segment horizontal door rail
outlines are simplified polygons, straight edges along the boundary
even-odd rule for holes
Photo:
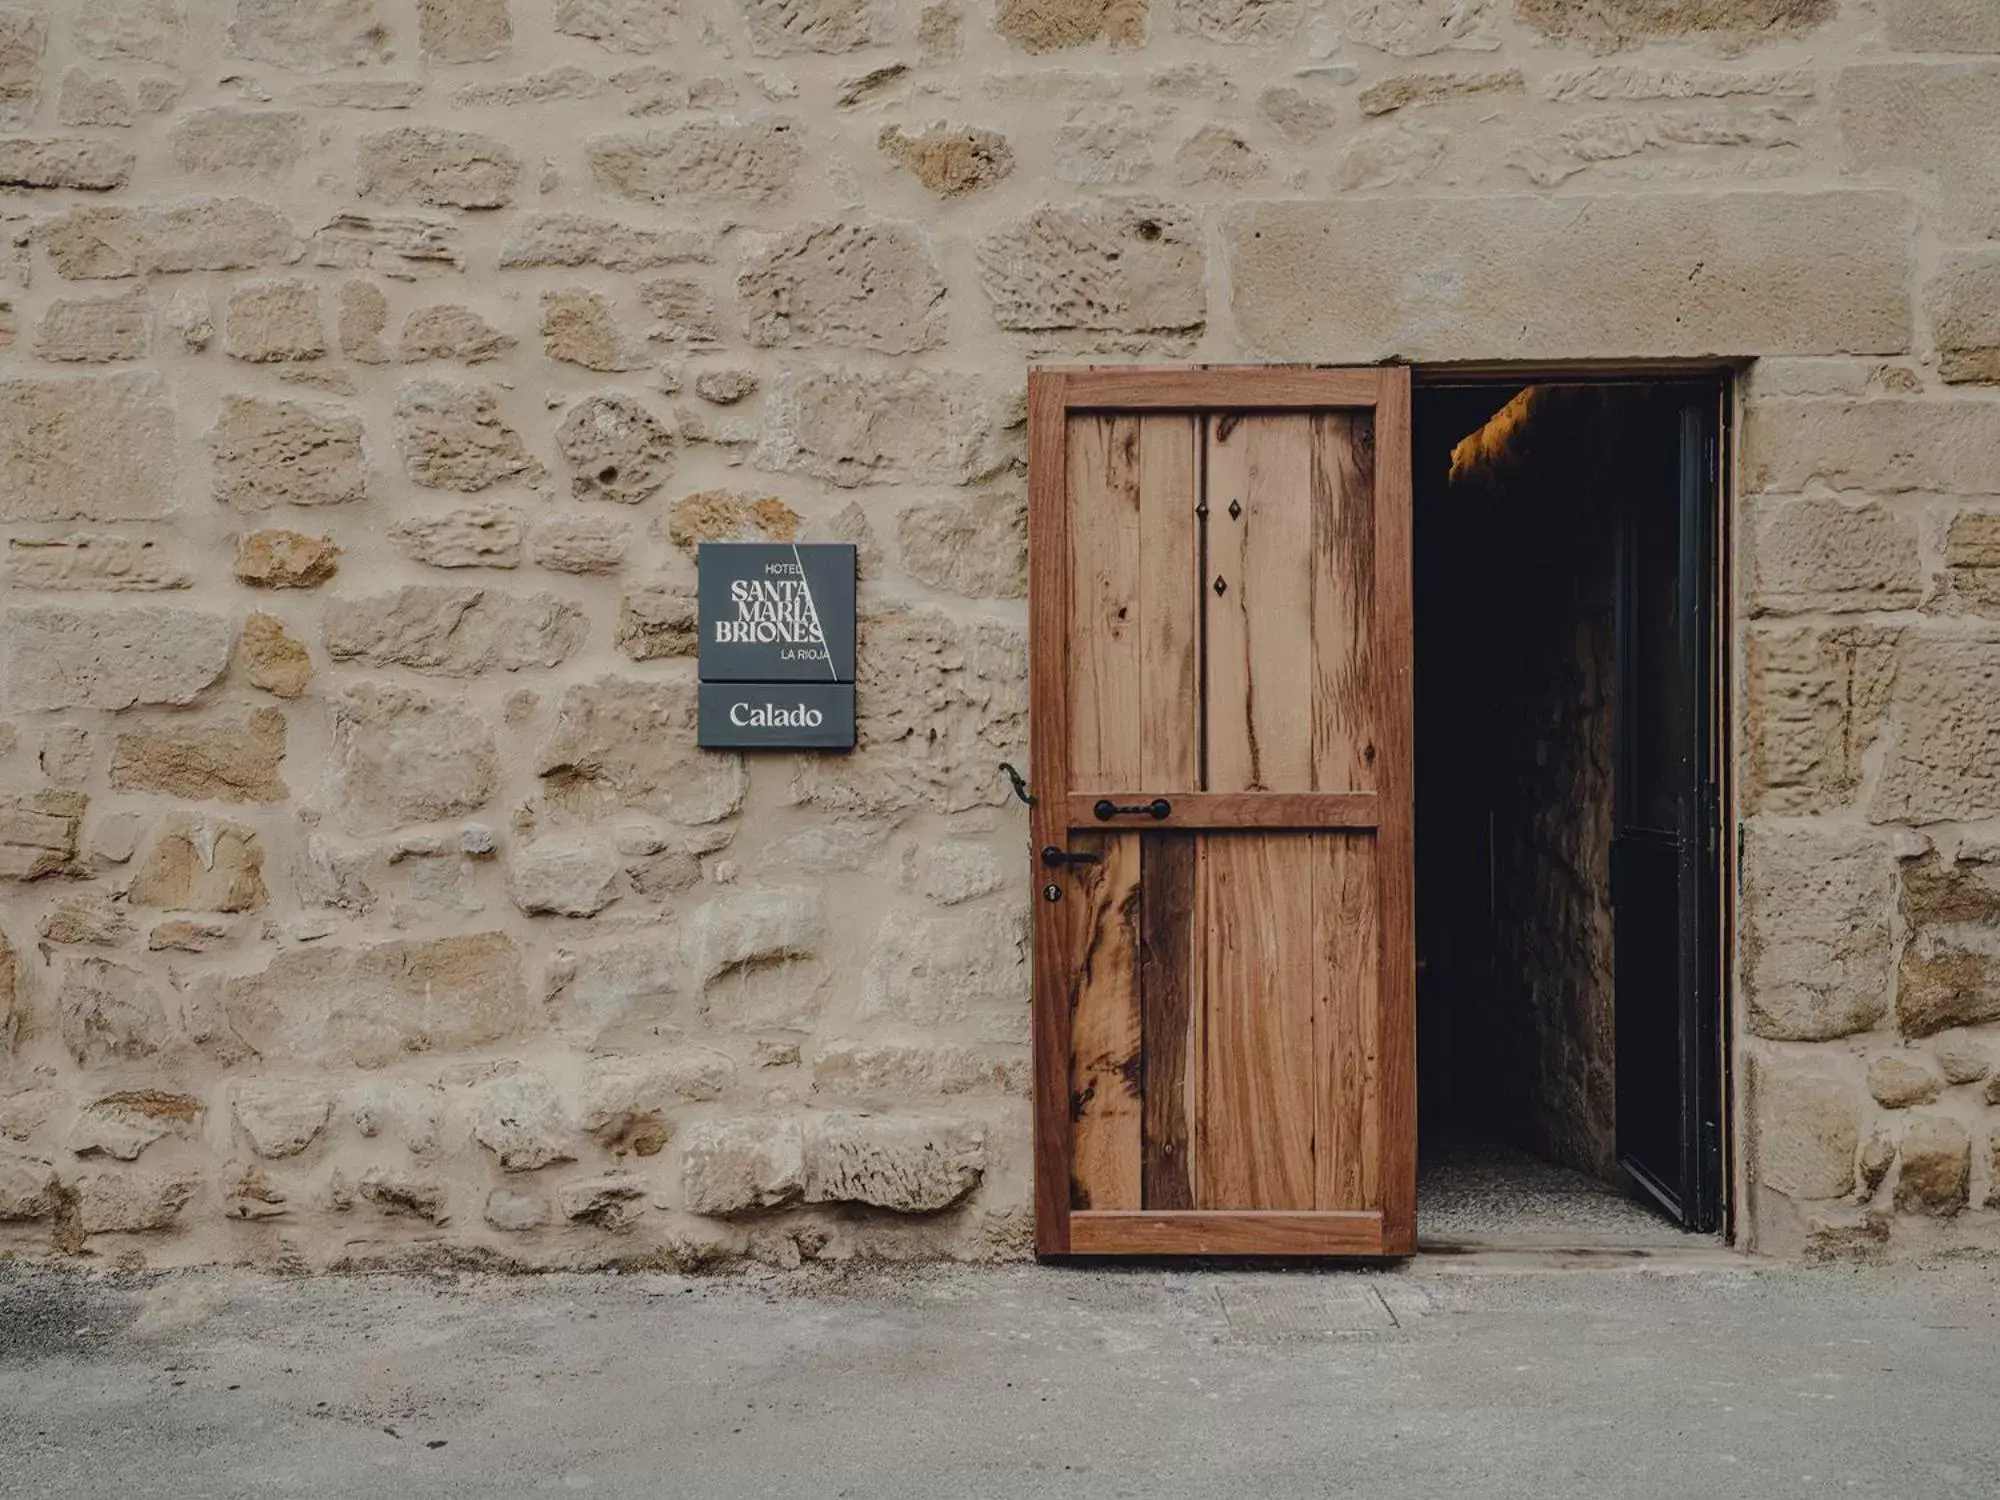
[[[1316,369],[1308,367],[1253,366],[1198,369],[1098,368],[1054,371],[1062,378],[1063,405],[1068,409],[1243,411],[1252,410],[1374,408],[1381,388],[1381,375],[1373,369]]]
[[[1381,1214],[1373,1211],[1073,1211],[1070,1216],[1070,1253],[1078,1254],[1375,1255],[1384,1254]]]
[[[1162,794],[1149,790],[1141,793],[1108,791],[1071,793],[1066,800],[1068,826],[1073,829],[1195,830],[1374,830],[1379,824],[1378,798],[1371,792],[1252,792],[1246,793],[1170,792]],[[1099,818],[1097,810],[1101,801],[1109,801],[1121,809],[1146,808],[1144,812],[1121,812],[1108,819]],[[1168,802],[1166,816],[1156,818],[1149,809],[1156,798]]]

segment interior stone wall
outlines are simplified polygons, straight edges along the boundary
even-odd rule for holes
[[[528,1265],[872,1255],[1021,1256],[1027,1250],[1023,825],[993,767],[1024,749],[1021,397],[1033,360],[1750,359],[1742,479],[1741,1200],[1753,1244],[1870,1252],[2000,1240],[1993,1171],[2000,638],[2000,31],[1987,0],[9,0],[0,7],[0,524],[7,552],[0,615],[1,1246],[136,1261],[322,1266],[446,1258]],[[863,559],[859,750],[851,757],[742,759],[692,749],[689,587],[700,538],[792,535],[854,539]]]

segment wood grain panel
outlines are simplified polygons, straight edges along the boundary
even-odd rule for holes
[[[1135,784],[1149,796],[1196,789],[1200,785],[1199,578],[1197,509],[1201,491],[1200,424],[1195,417],[1161,415],[1142,418],[1139,429],[1139,574],[1141,651],[1139,775]]]
[[[1065,803],[1068,826],[1075,828],[1123,827],[1138,830],[1249,829],[1369,829],[1376,826],[1378,803],[1371,792],[1339,793],[1178,793],[1170,798],[1169,816],[1154,820],[1149,813],[1122,814],[1109,821],[1097,818],[1095,805],[1106,792],[1072,793]],[[1120,794],[1112,799],[1123,805],[1142,805],[1147,793]]]
[[[1311,511],[1313,692],[1312,786],[1323,791],[1367,790],[1375,786],[1377,700],[1374,676],[1374,450],[1371,420],[1346,412],[1311,416]]]
[[[1374,837],[1367,834],[1313,835],[1314,1033],[1316,1206],[1323,1209],[1357,1210],[1379,1208],[1380,1111],[1378,1083],[1379,1020],[1377,1010],[1380,935]]]
[[[1077,834],[1069,842],[1072,852],[1100,854],[1101,864],[1069,866],[1063,874],[1070,940],[1071,1020],[1072,1208],[1138,1208],[1142,1206],[1141,1033],[1139,970],[1141,842],[1138,836]]]
[[[1136,785],[1141,772],[1140,423],[1137,417],[1081,416],[1070,420],[1068,436],[1068,502],[1070,527],[1069,768],[1073,786]]]
[[[1216,834],[1203,836],[1198,863],[1206,950],[1194,1186],[1197,1208],[1311,1209],[1315,1192],[1312,1150],[1314,1127],[1312,877],[1310,841],[1298,835]]]
[[[1079,1212],[1072,1217],[1073,1251],[1080,1254],[1330,1255],[1335,1256],[1378,1255],[1384,1250],[1381,1217],[1374,1213],[1268,1212]]]
[[[1143,1087],[1143,1206],[1152,1209],[1188,1209],[1194,1206],[1190,1158],[1194,1109],[1190,1060],[1196,1055],[1196,1027],[1200,989],[1196,891],[1196,841],[1194,835],[1165,833],[1142,836],[1141,933],[1140,985],[1144,1050]]]
[[[1251,410],[1368,408],[1375,403],[1380,384],[1378,372],[1371,369],[1322,369],[1281,366],[1244,366],[1201,369],[1125,367],[1068,370],[1066,400],[1072,410],[1096,408],[1136,411],[1171,409],[1198,412]]]

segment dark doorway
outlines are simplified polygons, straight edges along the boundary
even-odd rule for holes
[[[1421,1233],[1430,1239],[1504,1239],[1525,1223],[1532,1239],[1642,1238],[1669,1224],[1705,1234],[1721,1227],[1723,1162],[1718,724],[1725,682],[1718,639],[1726,384],[1708,380],[1423,384],[1414,399],[1416,804]]]

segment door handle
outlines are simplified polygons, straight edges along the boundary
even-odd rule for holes
[[[1101,864],[1102,856],[1096,853],[1074,853],[1066,851],[1053,844],[1044,847],[1040,852],[1041,863],[1048,868],[1056,868],[1069,865]]]
[[[1171,804],[1167,798],[1156,798],[1147,803],[1121,805],[1107,798],[1098,800],[1093,807],[1094,816],[1101,821],[1107,821],[1120,816],[1149,816],[1156,820],[1164,820],[1171,815]]]

